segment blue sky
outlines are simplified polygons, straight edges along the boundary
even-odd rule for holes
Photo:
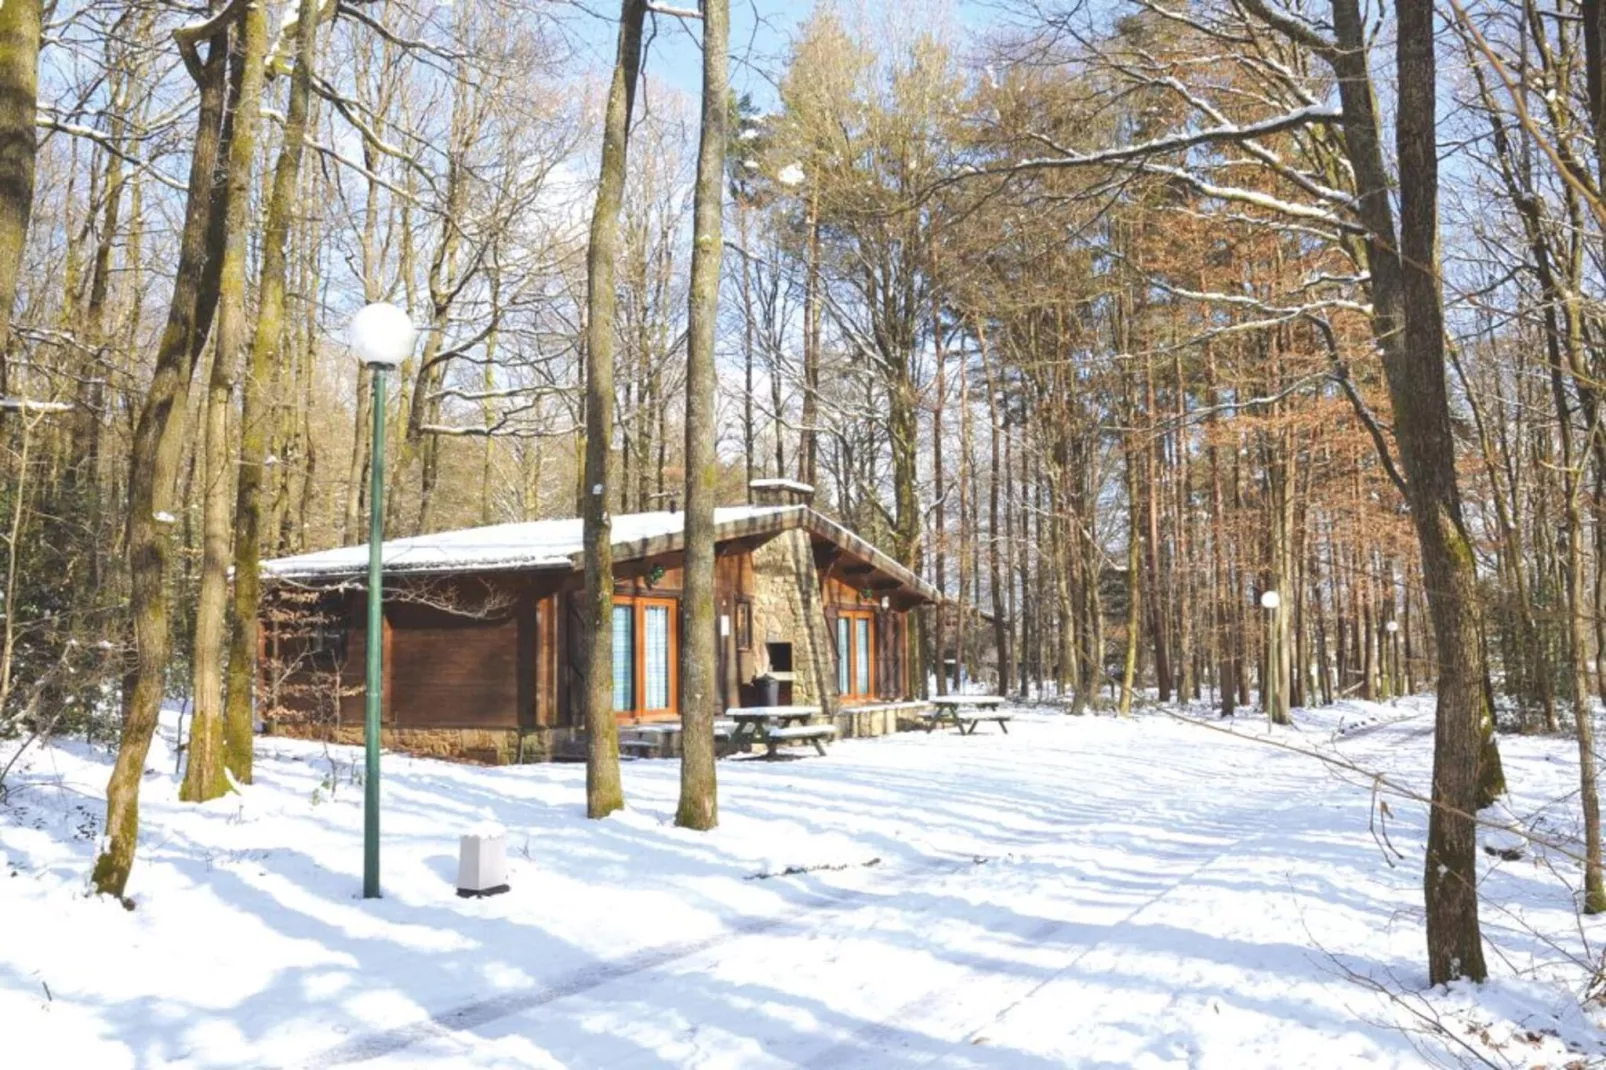
[[[738,92],[749,92],[762,107],[774,103],[773,89],[764,75],[780,70],[791,32],[810,16],[816,4],[811,0],[731,0],[731,83]],[[694,96],[700,90],[700,52],[696,27],[669,16],[649,16],[647,76]],[[574,27],[587,53],[586,60],[604,69],[612,60],[615,41],[618,0],[583,0],[577,5]],[[966,28],[981,29],[996,19],[995,4],[984,0],[931,0],[930,7],[951,9]],[[663,0],[678,7],[695,7],[697,0]],[[857,9],[850,0],[838,6],[846,12]],[[905,2],[907,7],[917,10],[922,4]]]

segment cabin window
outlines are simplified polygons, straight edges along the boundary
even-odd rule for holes
[[[615,596],[613,610],[613,683],[615,712],[626,715],[673,712],[676,707],[675,666],[675,602],[671,600]]]
[[[865,617],[855,618],[856,629],[854,647],[855,683],[854,692],[858,694],[867,694],[871,693],[870,682],[870,620]]]
[[[643,668],[645,680],[645,705],[648,710],[669,708],[669,607],[662,605],[649,604],[643,606],[644,628]]]
[[[838,682],[839,692],[845,696],[850,690],[849,684],[851,671],[851,622],[845,617],[839,616],[837,622],[837,648]]]
[[[635,631],[634,626],[635,612],[633,606],[615,604],[612,609],[613,626],[612,645],[613,703],[615,711],[631,711],[635,709],[634,690]]]
[[[874,664],[873,613],[843,610],[839,612],[837,623],[837,655],[839,692],[845,697],[867,697],[873,695]]]

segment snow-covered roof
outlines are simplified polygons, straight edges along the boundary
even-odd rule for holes
[[[386,573],[547,569],[573,569],[583,548],[581,518],[565,518],[487,526],[391,540],[382,543],[382,562]],[[368,545],[364,544],[272,560],[261,565],[264,575],[281,578],[306,578],[364,573],[368,566]],[[617,554],[637,544],[682,534],[685,513],[660,511],[613,516],[611,541]],[[743,522],[805,509],[804,506],[741,506],[715,509],[715,528],[735,528]]]
[[[816,490],[811,484],[784,478],[760,478],[749,481],[749,487],[756,490],[767,489],[783,489],[805,494],[811,494]]]
[[[382,567],[387,574],[544,570],[576,570],[583,567],[583,529],[579,517],[471,528],[392,540],[382,543]],[[802,528],[870,566],[875,572],[928,601],[941,602],[939,590],[852,531],[806,505],[737,505],[715,509],[716,540],[722,542],[749,537],[762,538],[792,528]],[[635,560],[683,549],[684,513],[661,511],[612,516],[612,544],[615,560]],[[261,564],[263,576],[276,579],[317,581],[359,576],[368,570],[367,544],[280,558]]]

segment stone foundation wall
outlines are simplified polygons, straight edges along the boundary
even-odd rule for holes
[[[484,764],[511,764],[520,760],[520,733],[515,729],[384,728],[381,733],[381,745],[384,749],[417,756],[476,762]],[[321,740],[339,744],[360,746],[365,742],[362,725],[340,724],[292,723],[274,725],[272,734],[294,738]],[[523,741],[523,761],[542,762],[552,760],[578,737],[576,730],[568,728],[539,728],[525,731]]]
[[[753,675],[758,676],[770,671],[766,642],[782,642],[792,644],[794,680],[792,686],[793,704],[821,706],[829,715],[839,711],[834,641],[828,630],[810,536],[802,529],[790,529],[757,548],[752,555],[753,580]]]
[[[516,763],[519,759],[519,732],[514,729],[382,729],[381,744],[386,750],[418,756],[494,765]],[[925,727],[913,714],[926,704],[905,702],[858,707],[843,706],[823,720],[837,727],[838,739],[869,738]],[[528,763],[583,757],[584,735],[574,728],[529,729],[524,733],[523,760]],[[620,725],[621,742],[650,740],[653,745],[650,753],[626,748],[624,756],[675,758],[680,754],[680,727],[675,723],[648,726]],[[360,747],[365,740],[362,726],[290,722],[274,725],[271,735],[319,740]]]

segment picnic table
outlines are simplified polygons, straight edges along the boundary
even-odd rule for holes
[[[973,734],[981,721],[991,721],[998,724],[1004,734],[1008,734],[1007,724],[1014,716],[1001,708],[1006,700],[1001,696],[961,694],[932,697],[929,701],[934,709],[921,717],[925,721],[928,733],[940,724],[952,723],[964,735]]]
[[[745,749],[753,741],[762,741],[767,747],[766,758],[777,758],[779,745],[791,742],[809,742],[822,757],[826,754],[824,742],[836,736],[835,725],[809,723],[823,712],[821,707],[802,705],[779,706],[733,707],[725,710],[725,717],[734,722],[736,727],[729,737],[725,753],[730,754]]]

